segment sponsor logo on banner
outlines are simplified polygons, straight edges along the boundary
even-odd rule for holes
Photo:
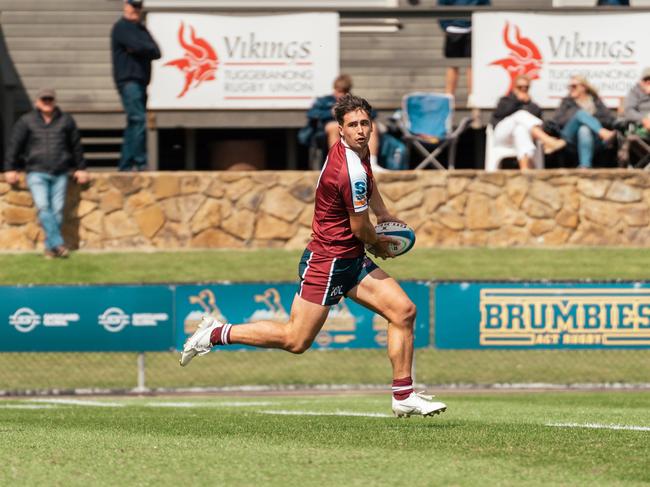
[[[540,107],[550,108],[557,107],[561,99],[568,96],[568,83],[572,76],[583,76],[594,86],[605,103],[612,108],[618,108],[620,101],[639,80],[643,67],[650,65],[650,50],[646,49],[647,41],[647,26],[650,21],[650,13],[578,14],[499,12],[479,12],[472,15],[472,42],[473,105],[482,108],[494,108],[500,97],[511,91],[515,77],[526,74],[535,81],[531,84],[531,97]],[[614,29],[611,25],[625,25],[625,29]]]
[[[266,320],[284,322],[289,319],[289,315],[282,303],[279,291],[275,288],[269,288],[262,293],[254,296],[255,303],[262,303],[265,305],[265,309],[256,309],[246,321],[251,322]]]
[[[190,26],[190,38],[187,42],[184,37],[185,28],[185,24],[181,22],[178,33],[178,40],[180,45],[185,51],[183,57],[165,63],[164,66],[176,67],[185,75],[184,84],[182,90],[177,96],[177,98],[182,98],[190,88],[196,88],[206,81],[215,80],[218,62],[217,54],[212,46],[204,39],[196,36],[194,27]]]
[[[514,31],[514,40],[511,40],[512,33],[510,23],[506,22],[503,32],[503,40],[509,51],[507,56],[492,62],[490,65],[498,65],[505,69],[510,79],[510,83],[505,93],[509,93],[514,87],[515,80],[518,76],[525,75],[534,80],[539,78],[539,73],[542,63],[542,56],[536,45],[528,38],[521,35],[520,30],[518,26],[512,26]]]
[[[202,289],[197,295],[189,296],[189,302],[191,305],[198,304],[202,310],[193,310],[185,316],[183,322],[185,335],[190,335],[195,332],[204,316],[210,316],[224,323],[229,321],[223,314],[217,305],[216,297],[213,291],[209,289]]]
[[[551,345],[574,346],[596,345],[601,347],[635,345],[650,345],[650,290],[638,289],[629,290],[613,288],[591,289],[560,288],[540,289],[503,288],[493,289],[486,288],[480,290],[480,345],[485,346],[540,346]]]
[[[30,308],[26,307],[22,307],[9,316],[9,324],[15,327],[16,330],[22,333],[28,333],[32,331],[41,324],[45,327],[65,327],[69,326],[70,322],[78,322],[80,318],[79,314],[73,313],[50,313],[38,314]]]
[[[136,327],[155,327],[161,322],[169,320],[169,315],[166,313],[140,313],[126,314],[121,308],[115,307],[110,307],[103,312],[98,318],[98,324],[103,327],[107,332],[116,333],[122,331],[125,327],[130,325]]]
[[[306,13],[279,15],[229,16],[225,15],[153,12],[147,16],[147,27],[160,45],[163,57],[152,64],[152,81],[149,88],[149,106],[154,109],[182,109],[309,108],[314,98],[330,91],[332,81],[339,72],[339,26],[338,13]]]

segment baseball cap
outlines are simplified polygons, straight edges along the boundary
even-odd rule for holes
[[[647,67],[642,71],[641,78],[642,79],[650,78],[650,67]]]
[[[54,89],[50,88],[42,88],[38,91],[37,96],[38,99],[47,98],[51,98],[55,99],[56,97],[56,93]]]
[[[125,0],[125,2],[136,8],[142,8],[143,4],[143,0]]]

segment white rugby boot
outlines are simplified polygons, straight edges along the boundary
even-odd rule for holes
[[[210,340],[212,331],[219,326],[223,326],[223,324],[209,316],[203,316],[202,320],[197,329],[186,341],[179,361],[181,366],[186,366],[195,356],[207,354],[211,349],[213,347]]]
[[[409,417],[412,415],[431,416],[439,414],[445,411],[447,407],[444,403],[437,401],[433,401],[433,396],[426,395],[421,393],[412,392],[408,397],[402,400],[398,400],[393,397],[392,400],[392,410],[396,417]]]

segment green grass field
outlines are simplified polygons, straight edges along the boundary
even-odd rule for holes
[[[641,486],[650,483],[650,426],[648,394],[636,393],[517,393],[513,394],[450,394],[442,398],[450,407],[445,414],[431,418],[396,419],[390,416],[389,395],[206,397],[72,399],[78,404],[64,404],[48,398],[0,401],[0,458],[0,485],[108,485],[341,486],[398,485],[421,486],[444,485],[468,486],[485,485],[533,486],[564,485]]]

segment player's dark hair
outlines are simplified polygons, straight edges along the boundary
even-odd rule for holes
[[[334,114],[339,125],[343,125],[343,121],[345,114],[361,109],[367,113],[370,118],[372,109],[367,100],[350,94],[347,94],[340,98],[334,106]]]

